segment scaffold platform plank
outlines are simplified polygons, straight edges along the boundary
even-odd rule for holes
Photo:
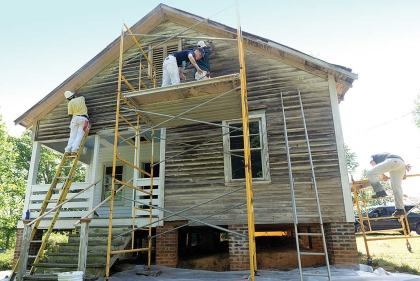
[[[209,122],[219,122],[223,120],[242,119],[241,105],[240,78],[238,74],[233,74],[199,81],[188,82],[170,86],[144,90],[123,93],[123,97],[129,99],[139,112],[150,121],[155,128],[166,127],[171,127],[194,124],[198,121]]]

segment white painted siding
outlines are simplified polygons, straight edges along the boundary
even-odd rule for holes
[[[103,179],[104,171],[104,167],[110,165],[112,166],[113,148],[112,146],[110,147],[101,147],[99,151],[98,169],[97,170],[98,179]],[[114,202],[113,218],[131,218],[133,214],[132,212],[133,202],[123,198],[122,202]],[[141,163],[150,163],[151,145],[150,143],[142,143],[140,148],[141,154],[140,159]],[[119,156],[133,163],[134,155],[134,149],[129,146],[125,146],[118,149]],[[123,180],[128,181],[133,178],[133,168],[127,165],[120,163],[123,167]],[[101,201],[102,197],[102,182],[96,186],[94,192],[94,206],[98,205]],[[101,218],[109,217],[109,203],[107,202],[100,208],[97,211]],[[128,198],[133,198],[133,189],[125,186],[122,191],[122,196]],[[155,162],[159,162],[160,148],[160,143],[155,143],[154,154]],[[159,181],[155,181],[156,185]]]

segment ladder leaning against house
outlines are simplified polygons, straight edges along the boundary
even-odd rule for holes
[[[54,177],[47,192],[41,207],[38,218],[26,224],[24,230],[22,239],[21,254],[13,269],[12,275],[10,280],[14,280],[16,276],[18,281],[25,275],[26,271],[29,249],[30,244],[33,243],[41,244],[38,251],[37,255],[32,257],[34,259],[33,264],[38,264],[51,234],[54,229],[55,224],[59,216],[63,203],[65,203],[67,195],[73,182],[73,179],[79,158],[84,146],[90,130],[90,125],[86,130],[82,139],[79,150],[76,155],[64,155],[57,169]],[[33,240],[42,218],[51,213],[54,213],[49,226],[42,240]],[[32,265],[29,274],[33,274],[35,269]],[[54,194],[59,194],[58,199],[52,199]],[[54,208],[50,205],[55,203]],[[48,206],[50,210],[47,211]]]
[[[281,104],[284,126],[284,134],[288,165],[294,223],[295,236],[298,258],[298,262],[301,281],[303,280],[303,276],[326,276],[331,281],[331,275],[328,256],[323,223],[314,168],[304,112],[300,90],[295,94],[284,96],[281,92]],[[327,268],[327,274],[303,273],[302,268],[301,255],[314,256],[324,256]],[[299,242],[301,238],[304,237],[322,237],[323,252],[304,251],[300,251]],[[299,232],[298,224],[300,219],[314,219],[319,225],[320,231],[315,233]],[[293,172],[292,164],[298,162],[307,164],[305,172],[310,172],[309,176],[299,176],[297,182]],[[310,214],[306,213],[304,209],[309,203],[316,204],[317,211]],[[285,111],[288,110],[299,109],[300,113],[290,116],[286,116]],[[291,152],[291,148],[297,148],[297,151]],[[285,106],[285,98],[289,102]],[[302,172],[300,166],[298,172]],[[290,127],[286,127],[289,123]],[[290,133],[290,139],[288,133]]]

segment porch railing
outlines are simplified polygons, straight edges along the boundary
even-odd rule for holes
[[[90,188],[63,206],[60,212],[60,218],[80,218],[80,213],[85,213],[91,209],[93,204],[94,193],[94,189]],[[21,219],[33,219],[38,217],[40,212],[43,201],[50,187],[50,184],[45,184],[41,185],[34,185],[30,186],[30,193],[28,208],[24,212]],[[67,195],[66,199],[72,197],[76,193],[92,184],[84,181],[83,183],[72,183],[68,194]],[[58,190],[57,193],[52,195],[51,200],[51,208],[48,207],[46,211],[56,206],[56,202],[60,195]],[[51,214],[46,216],[46,218],[50,218],[55,214]],[[29,211],[29,218],[27,218],[27,211]]]

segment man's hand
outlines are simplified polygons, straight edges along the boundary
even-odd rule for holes
[[[192,55],[190,54],[189,53],[188,57],[192,65],[194,65],[194,66],[197,70],[197,71],[201,76],[203,73],[203,72],[199,67],[196,62],[196,61]]]
[[[185,68],[186,67],[180,67],[179,70],[179,74],[180,78],[184,81],[186,80],[186,77],[183,73],[183,72]]]

